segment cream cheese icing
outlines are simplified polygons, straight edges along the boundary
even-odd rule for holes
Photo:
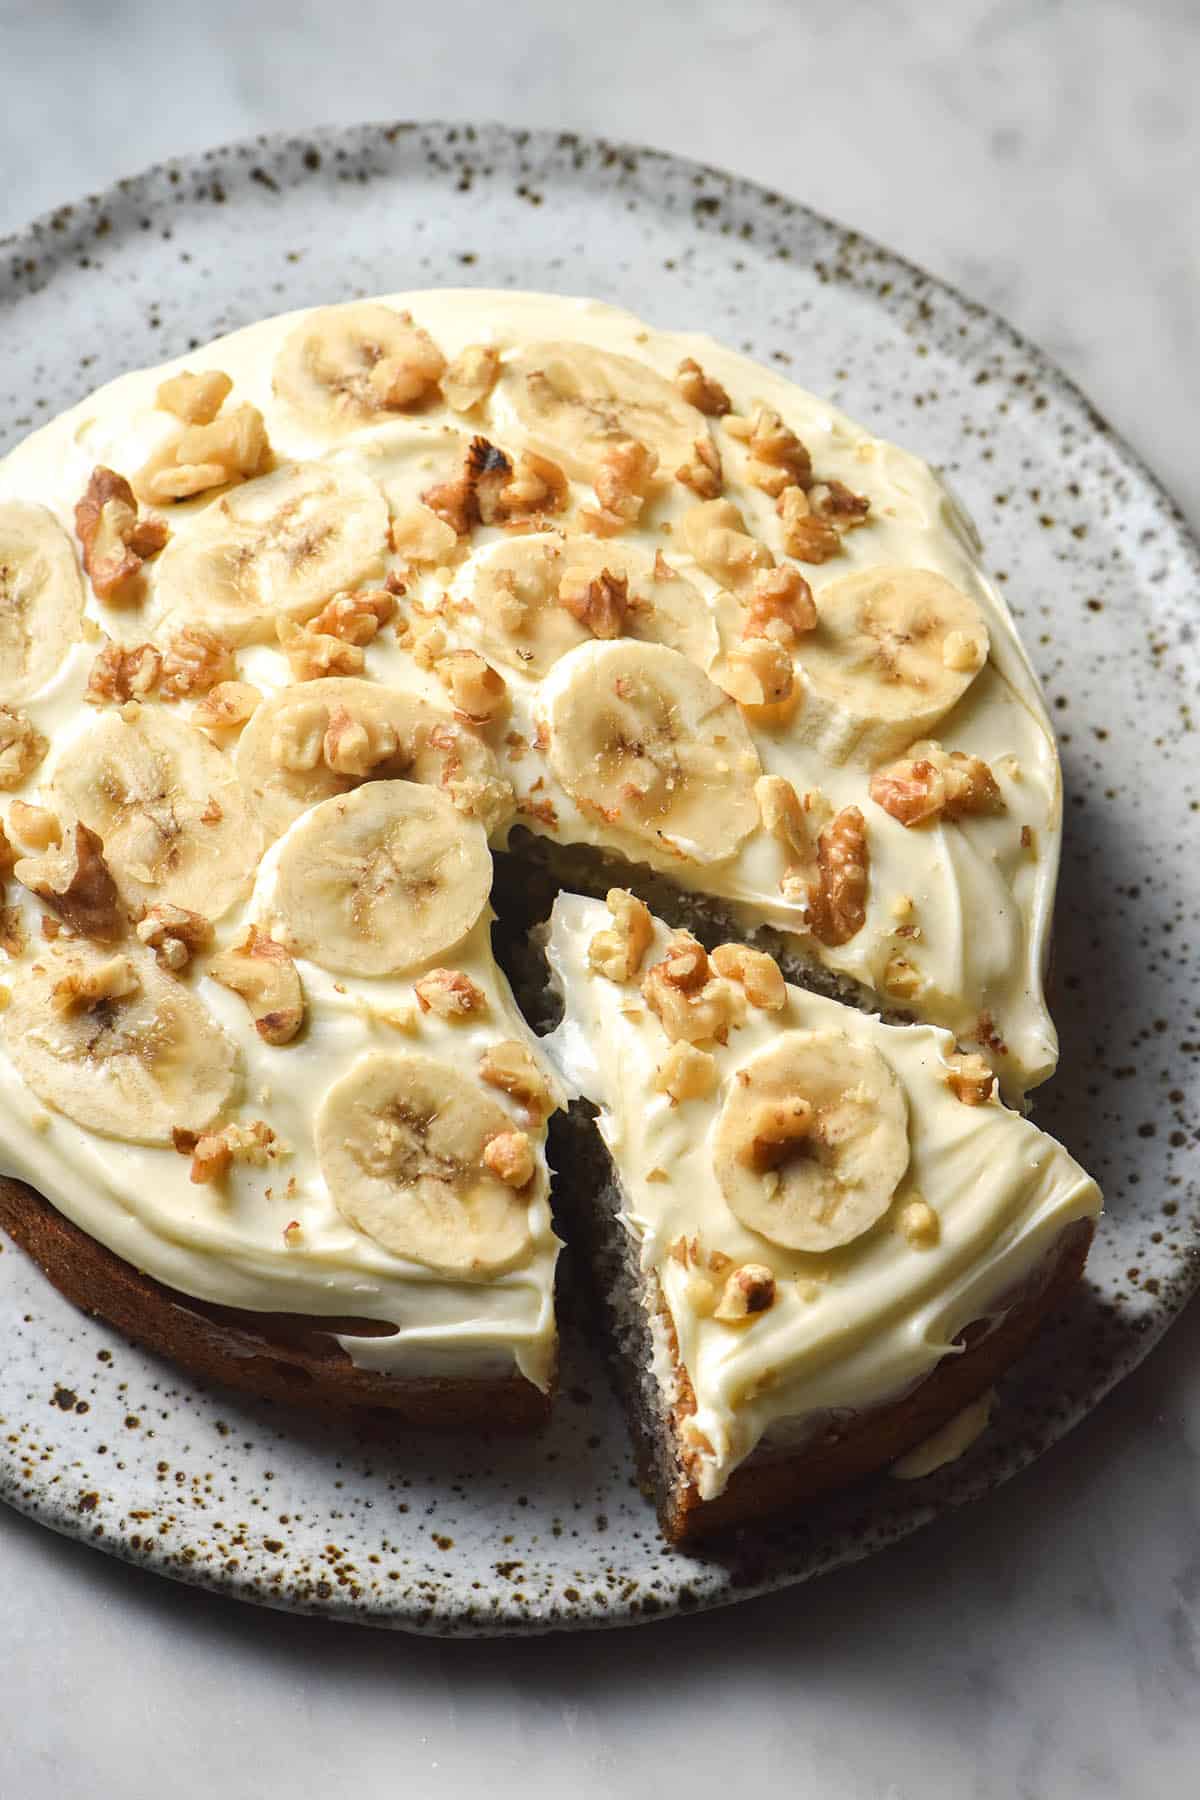
[[[393,295],[384,303],[407,308],[449,357],[482,342],[509,360],[528,343],[554,338],[631,357],[667,377],[688,356],[726,386],[738,414],[774,407],[808,446],[820,478],[842,481],[872,502],[869,522],[843,538],[839,556],[805,570],[820,610],[822,588],[846,574],[884,564],[931,570],[949,580],[981,608],[991,640],[989,661],[936,731],[944,749],[981,756],[990,764],[1005,804],[994,815],[906,828],[866,797],[870,768],[854,759],[835,766],[796,729],[750,724],[762,766],[804,792],[821,791],[833,807],[860,805],[867,818],[871,870],[864,926],[844,945],[816,944],[805,929],[803,911],[780,894],[780,849],[765,832],[756,832],[727,860],[700,866],[653,849],[638,852],[681,886],[719,897],[748,930],[760,922],[797,935],[806,954],[878,995],[883,1004],[944,1025],[994,1059],[1007,1094],[1016,1098],[1053,1072],[1058,1045],[1043,993],[1061,830],[1061,786],[1054,739],[1036,681],[1005,604],[980,569],[978,536],[960,505],[926,463],[870,433],[777,373],[698,335],[651,331],[634,316],[597,302],[543,295],[464,290]],[[468,420],[434,404],[393,423],[323,427],[281,403],[271,383],[278,352],[303,315],[291,314],[244,329],[162,367],[122,377],[27,440],[0,467],[0,498],[37,498],[70,529],[73,507],[96,463],[133,471],[161,446],[168,426],[153,400],[161,379],[183,369],[226,371],[234,383],[232,400],[260,407],[277,459],[324,459],[335,469],[366,474],[381,484],[395,514],[450,470],[476,428],[513,454],[532,441],[504,380]],[[538,727],[556,679],[525,676],[508,661],[508,766],[523,827],[563,840],[620,849],[612,830],[573,803],[538,748]],[[487,646],[471,606],[477,573],[504,532],[484,526],[442,567],[409,572],[406,604],[438,609],[451,644]],[[727,597],[677,542],[677,525],[696,497],[677,482],[667,482],[620,541],[644,553],[660,552],[700,595],[714,626],[700,661],[716,663]],[[771,499],[746,478],[742,448],[726,438],[724,494],[738,504],[750,531],[780,555],[780,528]],[[444,701],[444,692],[399,639],[385,633],[368,651],[368,672],[378,680],[414,683]],[[212,504],[205,496],[169,508],[174,539],[184,541]],[[90,600],[89,611],[119,640],[143,630],[144,622]],[[888,965],[900,950],[921,991],[889,991]],[[274,651],[254,654],[249,679],[259,679],[259,664],[279,665]],[[154,611],[155,564],[148,564],[149,614]],[[591,501],[588,485],[574,481],[573,501]],[[901,929],[895,907],[911,902]],[[802,688],[804,648],[796,650]]]
[[[939,742],[988,759],[1006,803],[996,816],[907,830],[866,798],[867,768],[826,761],[798,734],[751,725],[762,768],[868,814],[871,874],[865,926],[842,946],[804,945],[830,968],[880,992],[899,937],[897,902],[907,903],[904,953],[924,983],[923,997],[904,1001],[971,1041],[986,1013],[1004,1039],[1000,1076],[1016,1094],[1051,1072],[1057,1047],[1041,989],[1058,857],[1060,798],[1057,758],[1037,685],[1004,604],[980,573],[976,535],[962,510],[925,463],[875,438],[789,381],[701,337],[650,331],[631,315],[598,303],[543,295],[446,291],[394,296],[385,304],[407,307],[449,357],[482,342],[509,360],[526,344],[552,338],[629,356],[668,376],[686,355],[727,385],[738,413],[774,406],[809,446],[822,479],[840,479],[871,500],[871,523],[845,537],[839,557],[808,572],[816,597],[835,575],[888,562],[941,573],[979,604],[990,630],[990,660],[938,731]],[[301,960],[309,1023],[302,1038],[280,1050],[262,1044],[240,999],[202,973],[193,988],[238,1045],[244,1072],[242,1116],[267,1116],[290,1154],[263,1170],[238,1165],[220,1192],[189,1182],[187,1161],[171,1151],[100,1137],[36,1102],[6,1055],[0,1056],[6,1169],[43,1190],[84,1230],[157,1278],[199,1298],[253,1308],[370,1318],[396,1327],[392,1336],[344,1340],[356,1363],[405,1370],[515,1366],[544,1387],[553,1364],[552,1278],[555,1253],[541,1140],[529,1208],[535,1251],[523,1266],[485,1282],[449,1282],[386,1252],[347,1224],[331,1202],[314,1153],[311,1118],[323,1094],[358,1053],[395,1043],[473,1065],[487,1040],[530,1037],[492,960],[483,920],[449,958],[489,995],[485,1019],[449,1024],[413,1008],[414,968],[402,979],[337,976]],[[281,402],[272,381],[280,349],[304,315],[290,314],[235,333],[162,366],[121,377],[28,438],[0,464],[0,499],[40,504],[72,535],[75,506],[98,464],[132,475],[168,445],[177,428],[155,401],[160,382],[184,370],[226,372],[234,384],[230,403],[260,408],[277,464],[316,463],[383,496],[394,518],[453,468],[477,428],[513,455],[533,441],[504,383],[466,420],[436,401],[388,422],[336,428]],[[207,493],[166,506],[172,543],[145,567],[138,603],[109,604],[87,589],[85,636],[21,708],[53,745],[49,759],[10,792],[30,804],[54,804],[46,783],[95,720],[81,699],[100,636],[135,645],[187,620],[190,594],[168,589],[182,552],[203,543],[222,500]],[[505,661],[508,709],[489,734],[527,829],[613,849],[613,834],[574,804],[548,765],[538,734],[558,672],[538,680]],[[729,859],[702,867],[648,853],[678,884],[725,899],[743,922],[797,930],[798,912],[779,893],[779,848],[760,831]],[[451,645],[488,647],[472,602],[479,573],[507,533],[481,525],[437,568],[405,568],[405,608],[435,610]],[[696,497],[670,482],[620,538],[645,556],[662,552],[705,609],[693,655],[706,668],[719,659],[727,597],[676,541],[675,526]],[[387,630],[365,648],[365,677],[446,708],[446,688],[403,636]],[[745,477],[741,450],[725,442],[726,486],[754,534],[782,554],[772,502]],[[269,698],[293,681],[277,645],[255,641],[237,648],[238,675]],[[253,892],[218,922],[217,947],[238,941],[248,921],[267,915],[279,848],[265,858]],[[8,895],[26,925],[27,946],[3,973],[5,985],[55,949],[40,942],[36,904],[14,884]],[[362,558],[377,576],[398,563],[381,543]],[[571,509],[592,500],[587,483],[571,481]],[[583,644],[572,656],[586,662],[600,647]]]
[[[569,1086],[599,1107],[598,1128],[612,1156],[624,1197],[622,1220],[637,1245],[641,1268],[662,1294],[695,1403],[690,1430],[698,1490],[711,1499],[760,1442],[799,1439],[830,1414],[857,1413],[899,1397],[930,1373],[968,1323],[1003,1312],[1007,1299],[1037,1270],[1073,1221],[1096,1218],[1101,1202],[1097,1186],[1060,1145],[994,1098],[981,1105],[963,1105],[947,1083],[954,1040],[940,1027],[891,1025],[790,985],[782,1011],[747,1009],[725,1044],[709,1044],[719,1083],[711,1096],[674,1102],[654,1084],[669,1042],[635,982],[617,983],[589,966],[588,945],[612,920],[602,903],[563,894],[555,904],[546,950],[565,1009],[561,1025],[546,1042]],[[890,1209],[875,1229],[824,1255],[790,1251],[742,1225],[729,1206],[713,1166],[714,1136],[723,1101],[750,1058],[791,1030],[835,1031],[878,1051],[899,1080],[907,1102],[910,1158]],[[775,1304],[750,1322],[722,1323],[695,1298],[694,1264],[671,1252],[692,1238],[734,1266],[763,1265],[776,1277]],[[902,1226],[903,1210],[919,1198],[937,1215],[937,1237],[914,1245]],[[675,1359],[658,1322],[656,1373],[668,1397],[674,1398]],[[672,934],[657,920],[642,971],[661,958]]]

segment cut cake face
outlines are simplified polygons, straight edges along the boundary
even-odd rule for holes
[[[545,948],[565,1017],[548,1043],[570,1088],[598,1109],[597,1127],[611,1159],[619,1218],[630,1248],[617,1305],[640,1311],[651,1349],[659,1433],[669,1441],[674,1477],[696,1504],[718,1500],[735,1472],[795,1454],[800,1488],[807,1447],[826,1442],[831,1426],[865,1420],[917,1391],[982,1320],[994,1327],[1043,1288],[1068,1243],[1086,1239],[1101,1202],[1096,1185],[1061,1146],[999,1102],[990,1070],[937,1027],[893,1025],[783,982],[777,967],[760,952],[728,944],[707,955],[689,934],[668,929],[625,893],[613,892],[611,906],[565,894],[556,903]]]

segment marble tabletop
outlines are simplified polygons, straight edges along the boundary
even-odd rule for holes
[[[266,1799],[299,1793],[515,1796],[533,1780],[581,1799],[676,1790],[701,1800],[782,1780],[806,1800],[1066,1800],[1074,1796],[1164,1796],[1194,1792],[1200,1721],[1200,1314],[1196,1309],[1079,1431],[1007,1489],[864,1565],[723,1613],[586,1638],[439,1644],[258,1612],[165,1583],[0,1512],[0,1793],[30,1800]],[[378,7],[365,0],[262,0],[189,9],[186,35],[177,5],[0,2],[0,232],[152,160],[258,131],[389,116],[490,116],[654,143],[764,180],[873,235],[1008,315],[1077,378],[1200,524],[1200,260],[1195,179],[1199,158],[1200,15],[1190,0],[958,0],[956,7],[862,0],[817,9],[787,0],[664,0],[657,6],[612,0],[588,17],[549,0]]]

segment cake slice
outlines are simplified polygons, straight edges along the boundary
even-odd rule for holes
[[[728,943],[707,954],[690,933],[669,930],[627,892],[615,890],[604,904],[563,894],[550,920],[545,949],[564,1017],[546,1044],[578,1099],[563,1137],[569,1232],[586,1240],[644,1473],[653,1486],[664,1534],[677,1543],[767,1514],[891,1464],[939,1430],[997,1379],[1081,1273],[1101,1201],[1097,1186],[1058,1144],[999,1101],[990,1068],[937,1027],[892,1025],[788,984],[765,953]]]

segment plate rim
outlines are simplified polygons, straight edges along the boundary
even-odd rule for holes
[[[73,214],[144,200],[148,212],[161,208],[161,196],[150,196],[153,184],[209,170],[224,159],[277,156],[310,150],[351,155],[408,135],[429,134],[451,144],[488,138],[544,158],[577,147],[603,159],[656,167],[721,187],[726,194],[772,210],[774,220],[812,227],[846,247],[869,253],[948,303],[962,321],[986,324],[1073,416],[1083,438],[1103,443],[1140,491],[1120,506],[1148,502],[1159,526],[1171,534],[1171,551],[1200,586],[1200,538],[1165,482],[1062,367],[1005,316],[881,241],[751,177],[665,149],[591,133],[514,125],[492,119],[423,118],[367,121],[254,134],[154,162],[99,189],[44,211],[0,238],[0,250],[10,268],[0,269],[0,306],[27,296],[8,273],[14,259],[44,254],[47,239],[55,240]],[[173,1566],[165,1550],[158,1557],[107,1531],[97,1539],[52,1486],[37,1491],[0,1491],[4,1503],[41,1526],[168,1579],[256,1606],[429,1636],[526,1636],[566,1630],[609,1630],[692,1612],[708,1611],[813,1579],[813,1574],[783,1570],[743,1584],[732,1580],[708,1593],[661,1601],[650,1612],[623,1606],[585,1609],[568,1617],[510,1609],[463,1619],[459,1609],[365,1604],[337,1590],[311,1603],[291,1593],[253,1587],[220,1569]],[[1058,1417],[1041,1448],[1014,1447],[1002,1474],[982,1468],[950,1493],[929,1498],[894,1536],[906,1535],[1004,1485],[1052,1450],[1148,1356],[1200,1287],[1200,1259],[1181,1280],[1172,1284],[1084,1401]],[[886,1548],[884,1544],[845,1543],[824,1561],[820,1573],[827,1573]],[[890,296],[874,294],[875,301],[891,312]]]

